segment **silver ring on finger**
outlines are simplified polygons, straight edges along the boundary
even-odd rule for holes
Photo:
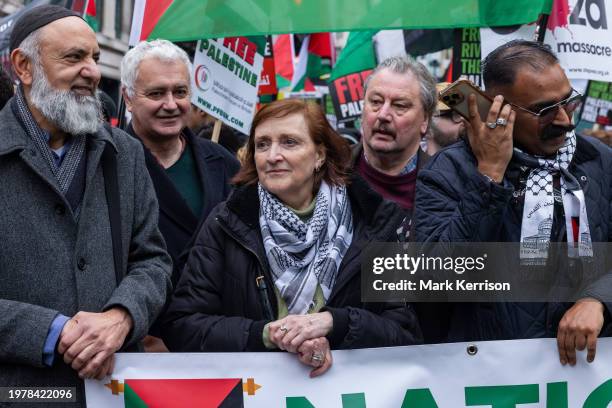
[[[496,121],[496,125],[502,126],[506,126],[508,122],[507,119],[503,118],[498,118]]]
[[[497,127],[498,123],[496,122],[488,122],[487,121],[486,126],[491,129],[495,129]]]
[[[325,356],[321,353],[318,353],[314,352],[311,358],[312,363],[313,362],[315,362],[320,365],[321,364],[325,361],[324,360]]]
[[[285,334],[288,332],[288,328],[283,324],[282,324],[279,330]]]

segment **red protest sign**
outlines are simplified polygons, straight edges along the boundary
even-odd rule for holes
[[[363,108],[364,90],[364,84],[366,79],[373,70],[369,69],[363,71],[350,74],[340,77],[331,82],[329,87],[330,93],[338,121],[339,122],[354,120],[360,117]]]

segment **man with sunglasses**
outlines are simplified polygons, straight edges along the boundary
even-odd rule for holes
[[[483,76],[487,93],[494,101],[484,121],[478,114],[475,95],[469,95],[470,119],[467,124],[467,140],[448,148],[432,159],[419,175],[415,208],[415,240],[425,242],[517,242],[525,249],[537,238],[539,244],[533,252],[522,251],[510,260],[520,265],[552,262],[556,278],[579,278],[589,265],[603,265],[600,274],[580,291],[575,303],[499,303],[459,304],[449,307],[450,324],[447,332],[447,341],[461,341],[556,337],[561,364],[575,365],[577,350],[588,350],[587,361],[595,359],[597,337],[610,330],[612,286],[609,255],[593,256],[593,242],[610,242],[612,238],[612,150],[597,140],[575,135],[572,115],[580,102],[580,95],[571,86],[555,55],[548,46],[535,42],[516,40],[496,48],[483,62]],[[566,251],[556,255],[549,245],[556,242],[567,243]]]
[[[459,140],[459,138],[464,136],[466,131],[464,122],[460,114],[454,111],[443,102],[439,100],[437,103],[437,112],[433,115],[429,131],[426,136],[426,153],[432,156],[443,148],[451,145]],[[438,93],[450,85],[448,82],[443,82],[436,85]]]

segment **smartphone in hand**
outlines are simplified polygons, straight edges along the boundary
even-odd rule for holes
[[[469,111],[468,96],[475,93],[478,110],[482,121],[486,121],[493,100],[488,96],[477,86],[467,79],[459,79],[450,85],[439,93],[439,99],[445,104],[453,110],[457,112],[466,119],[469,120]]]

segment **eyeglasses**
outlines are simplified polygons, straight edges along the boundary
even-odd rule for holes
[[[446,118],[457,124],[462,122],[463,118],[459,113],[452,110],[446,110],[441,112],[433,116],[437,117]]]
[[[554,104],[546,107],[536,113],[528,109],[512,103],[508,102],[509,105],[520,110],[536,116],[541,124],[546,124],[555,120],[559,108],[563,108],[568,115],[571,115],[579,106],[583,96],[579,92],[572,88],[572,91],[569,97]]]

